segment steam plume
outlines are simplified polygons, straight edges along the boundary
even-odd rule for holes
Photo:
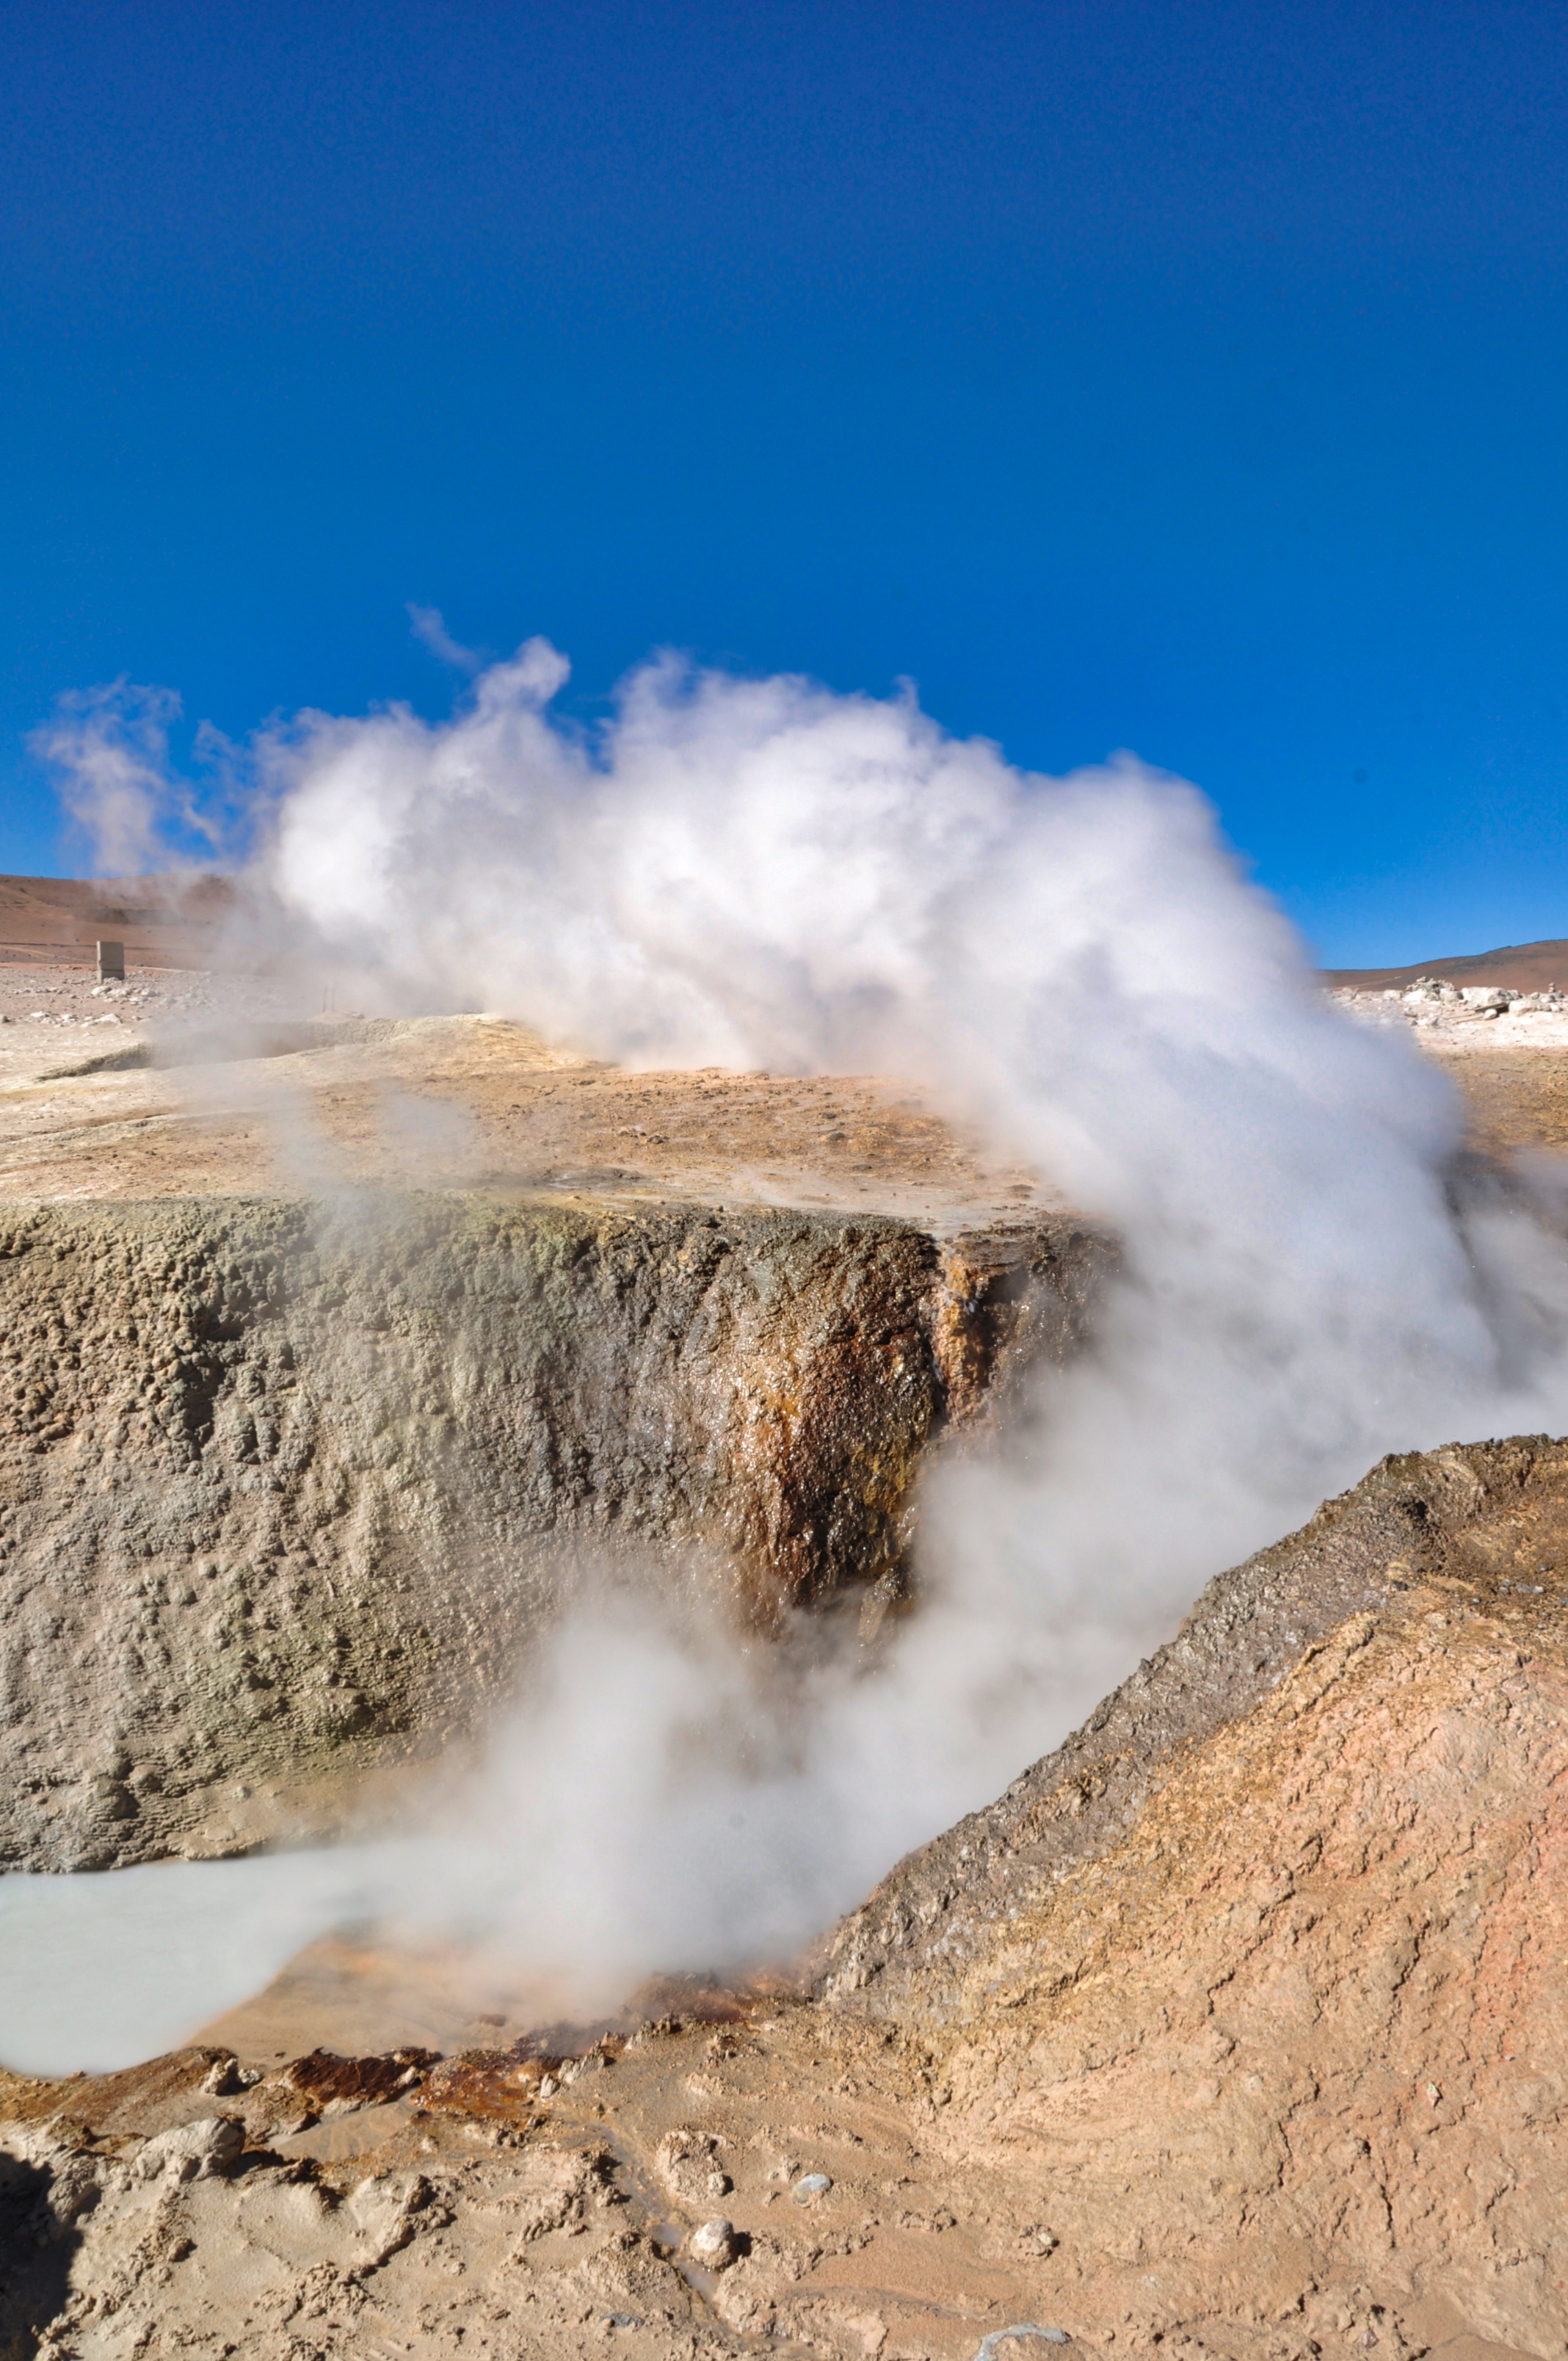
[[[35,732],[29,742],[32,752],[55,769],[66,814],[92,851],[95,873],[123,875],[168,863],[170,823],[208,833],[189,793],[171,773],[168,763],[168,725],[181,712],[180,697],[166,689],[135,687],[124,681],[60,698],[53,722]]]
[[[473,674],[480,669],[484,660],[479,653],[466,648],[455,641],[447,630],[441,610],[433,607],[410,601],[406,606],[413,633],[440,662],[466,674]]]
[[[1128,1259],[1089,1355],[1047,1383],[1026,1436],[1000,1462],[940,1473],[927,1500],[925,1605],[874,1676],[828,1664],[778,1687],[717,1634],[602,1602],[563,1625],[468,1813],[469,1847],[430,1907],[600,1999],[646,1968],[740,1961],[796,1942],[855,1899],[899,1852],[981,1801],[1053,1742],[1178,1615],[1205,1576],[1283,1532],[1388,1450],[1568,1422],[1568,1265],[1555,1204],[1455,1183],[1463,1116],[1453,1092],[1405,1040],[1353,1027],[1326,1005],[1289,926],[1242,874],[1196,790],[1127,756],[1059,781],[1021,774],[988,742],[948,738],[912,698],[841,697],[798,677],[747,682],[660,658],[636,673],[597,738],[551,721],[565,663],[541,640],[480,675],[455,719],[433,727],[400,707],[353,720],[310,713],[255,743],[258,890],[304,941],[406,1004],[505,1007],[557,1038],[635,1064],[898,1072],[922,1081],[1122,1232]],[[319,1924],[400,1888],[391,1854],[308,1880]],[[13,2059],[71,2062],[45,2009],[5,2043]]]

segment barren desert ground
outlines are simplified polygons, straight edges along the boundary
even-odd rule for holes
[[[1389,1461],[1299,1532],[1211,1583],[1177,1636],[1003,1796],[908,1860],[813,1949],[745,1981],[647,1985],[610,2017],[551,2025],[457,1958],[330,1940],[178,2052],[114,2074],[0,2075],[0,2351],[69,2356],[712,2356],[782,2350],[934,2361],[1066,2349],[1284,2361],[1338,2352],[1481,2361],[1568,2352],[1567,1952],[1568,1448],[1537,1436]],[[27,1643],[7,1672],[5,1858],[16,1869],[210,1857],[395,1815],[480,1732],[543,1609],[563,1532],[610,1548],[601,1504],[616,1491],[647,1546],[689,1555],[764,1639],[784,1613],[903,1613],[915,1480],[925,1454],[982,1444],[1027,1365],[1077,1350],[1116,1247],[1036,1174],[988,1157],[894,1081],[629,1072],[565,1055],[498,1016],[380,1020],[300,1010],[272,987],[135,965],[123,990],[77,969],[0,968],[0,1219],[9,1303],[5,1615]],[[1560,1150],[1568,1136],[1568,1014],[1365,995],[1357,1017],[1409,1027],[1465,1093],[1480,1154]],[[457,1379],[512,1359],[486,1407]],[[474,1466],[508,1497],[474,1525]],[[486,1613],[453,1603],[456,1564]]]

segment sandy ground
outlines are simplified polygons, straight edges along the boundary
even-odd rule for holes
[[[1564,1027],[1562,1040],[1481,1043],[1470,1040],[1431,1046],[1431,1052],[1444,1063],[1471,1104],[1476,1143],[1494,1154],[1522,1150],[1557,1151],[1568,1147],[1568,1027]]]
[[[995,1156],[938,1115],[924,1093],[875,1077],[799,1078],[721,1071],[635,1073],[551,1049],[525,1027],[497,1016],[367,1019],[302,1007],[282,986],[234,977],[134,970],[126,988],[98,987],[82,969],[0,967],[0,1200],[217,1195],[407,1184],[544,1189],[566,1197],[883,1212],[950,1231],[1063,1202],[1047,1179]],[[1416,1016],[1395,995],[1346,996],[1358,1021],[1398,1027],[1450,1072],[1475,1109],[1476,1142],[1493,1152],[1568,1146],[1568,1010],[1492,1016],[1445,1007]]]
[[[1390,991],[1342,994],[1341,1002],[1360,1022],[1408,1031],[1420,1049],[1444,1067],[1472,1105],[1475,1143],[1490,1153],[1558,1149],[1568,1145],[1568,1011],[1533,1010],[1493,1016],[1464,1008],[1411,1002]]]
[[[565,1195],[893,1213],[948,1230],[1059,1201],[1032,1176],[955,1133],[916,1093],[872,1078],[807,1079],[721,1072],[634,1073],[552,1050],[524,1027],[495,1016],[367,1020],[299,1012],[281,994],[226,978],[135,977],[123,996],[68,970],[0,971],[0,1198],[130,1198],[408,1184],[549,1189]]]

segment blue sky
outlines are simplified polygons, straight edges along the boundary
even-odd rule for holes
[[[907,675],[938,719],[1054,770],[1127,746],[1201,783],[1236,841],[1330,961],[1382,963],[1568,930],[1568,10],[1504,0],[1257,5],[744,0],[744,5],[170,5],[0,8],[0,868],[68,870],[76,857],[23,742],[60,692],[122,675],[178,689],[187,716],[239,736],[280,708],[447,708],[455,683],[410,632],[406,601],[438,606],[457,640],[500,652],[542,631],[573,658],[568,709],[591,716],[625,667],[655,644],[881,693]]]

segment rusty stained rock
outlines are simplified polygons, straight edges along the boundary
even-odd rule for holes
[[[1035,1354],[1070,1351],[1109,1248],[1084,1224],[1049,1215],[948,1247],[914,1225],[884,1218],[425,1195],[335,1203],[230,1200],[11,1208],[0,1235],[0,1862],[56,1869],[242,1850],[281,1829],[331,1827],[347,1782],[466,1736],[510,1693],[534,1634],[588,1572],[681,1591],[696,1580],[758,1624],[852,1587],[903,1587],[919,1468],[934,1440]]]

